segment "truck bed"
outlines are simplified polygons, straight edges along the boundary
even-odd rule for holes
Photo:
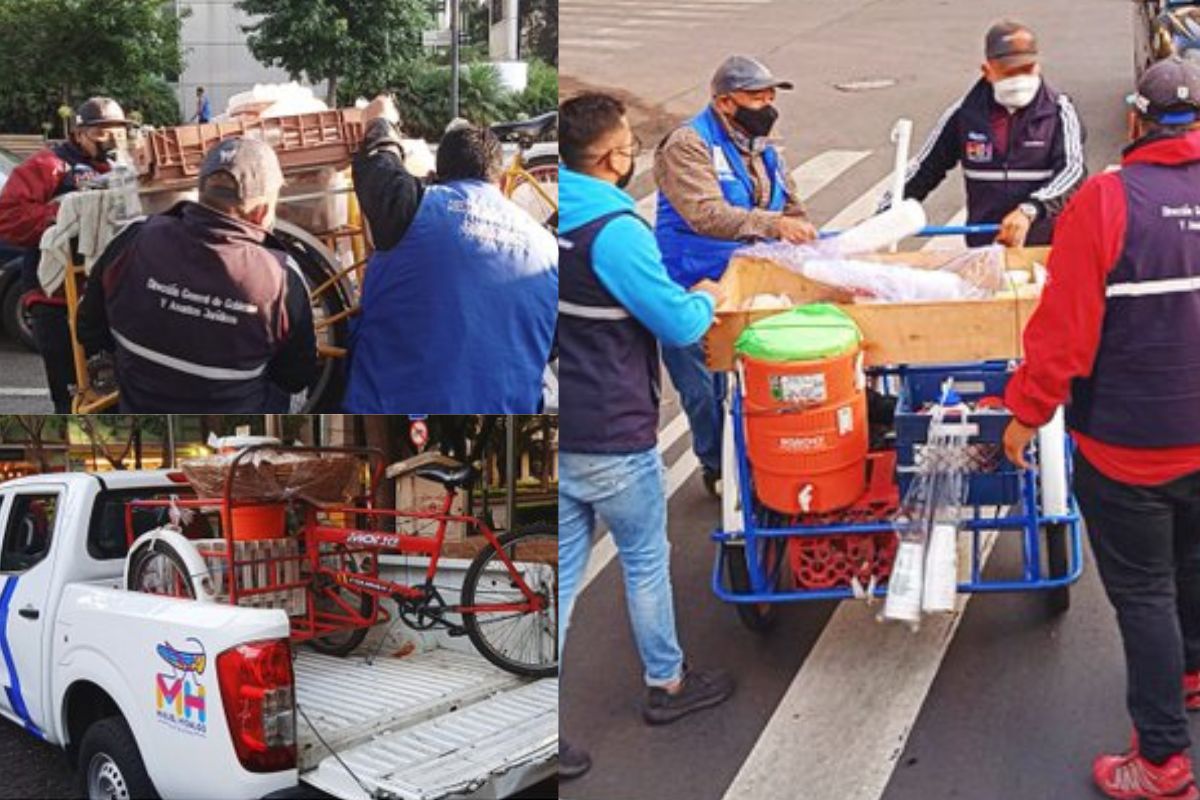
[[[436,649],[399,658],[384,654],[368,662],[369,646],[345,658],[326,656],[301,648],[294,663],[298,712],[298,746],[301,781],[341,798],[384,796],[416,800],[438,800],[449,797],[502,797],[552,776],[556,768],[558,725],[556,680],[526,681],[496,668],[478,656]],[[360,780],[372,794],[362,791]]]

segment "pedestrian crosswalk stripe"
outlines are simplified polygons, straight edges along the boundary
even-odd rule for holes
[[[629,50],[642,46],[637,42],[625,39],[592,38],[584,39],[576,39],[565,37],[560,40],[561,48],[578,50],[583,49]]]
[[[871,150],[845,150],[835,149],[822,152],[800,164],[790,172],[801,200],[807,203],[819,192],[828,186],[850,169],[871,155]],[[653,225],[657,200],[657,191],[651,193],[637,201],[637,212]]]
[[[884,191],[891,185],[892,178],[890,175],[883,178],[841,210],[822,227],[834,230],[841,230],[852,226],[874,214],[879,200]]]

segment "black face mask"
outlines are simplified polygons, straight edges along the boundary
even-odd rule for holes
[[[748,134],[753,137],[767,136],[778,118],[778,112],[773,105],[767,105],[757,109],[753,109],[738,105],[734,113],[732,119]]]
[[[631,161],[629,168],[625,173],[618,178],[616,185],[618,188],[625,189],[629,184],[634,176],[635,169],[635,165],[631,159]]]

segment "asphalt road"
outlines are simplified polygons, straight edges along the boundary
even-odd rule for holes
[[[664,409],[662,448],[669,475],[672,566],[680,635],[691,664],[728,668],[739,682],[732,702],[660,730],[640,723],[641,672],[629,632],[618,565],[610,564],[599,572],[577,603],[565,663],[561,709],[563,734],[591,751],[596,766],[587,777],[563,785],[563,796],[577,800],[711,800],[746,797],[812,800],[909,800],[1097,797],[1088,780],[1090,760],[1102,748],[1122,748],[1130,727],[1123,709],[1123,667],[1113,618],[1089,563],[1066,616],[1050,617],[1041,594],[972,597],[958,623],[904,644],[856,608],[813,603],[784,606],[777,628],[765,637],[748,632],[708,588],[714,550],[708,536],[720,515],[688,464],[688,437],[672,437],[675,406]],[[854,221],[870,212],[879,182],[891,169],[890,128],[902,116],[914,120],[914,152],[941,114],[978,76],[983,33],[994,20],[1010,15],[1036,28],[1048,82],[1071,95],[1088,130],[1086,157],[1092,173],[1117,163],[1125,132],[1123,96],[1132,89],[1132,4],[1126,0],[847,0],[836,4],[787,0],[564,0],[561,11],[563,97],[587,86],[617,91],[627,100],[634,125],[648,146],[704,105],[710,71],[727,53],[751,52],[798,86],[779,95],[780,126],[790,168],[805,168],[815,192],[805,198],[818,225]],[[963,206],[961,178],[954,172],[925,205],[932,223],[952,221]],[[1013,541],[1001,540],[988,570],[1012,570],[1017,555]],[[924,683],[902,672],[915,651],[931,663]],[[653,191],[645,157],[632,191],[640,198]],[[807,685],[831,688],[832,701],[800,696]],[[872,682],[846,690],[839,677],[870,673]],[[776,794],[745,789],[770,772]],[[843,163],[835,173],[807,168],[830,157]],[[815,789],[815,772],[839,791]]]
[[[46,384],[44,370],[40,356],[0,333],[0,413],[54,413]]]

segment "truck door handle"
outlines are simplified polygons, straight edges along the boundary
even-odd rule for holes
[[[35,620],[39,619],[39,610],[32,607],[26,607],[19,610],[18,614],[26,619]]]

